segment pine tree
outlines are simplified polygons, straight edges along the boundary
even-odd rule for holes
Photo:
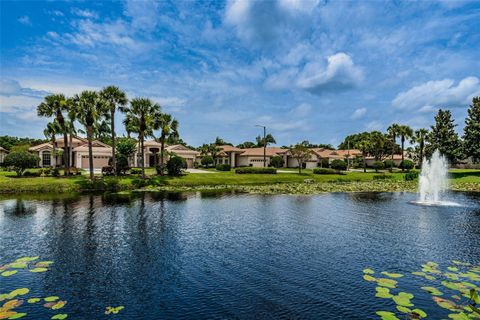
[[[464,152],[467,157],[471,157],[475,163],[480,162],[480,97],[474,97],[471,105],[468,110],[468,115],[465,121],[464,134]]]
[[[427,151],[427,155],[431,155],[437,148],[441,154],[445,156],[452,165],[461,157],[461,142],[457,134],[454,129],[456,125],[455,125],[450,111],[440,109],[435,117],[435,125],[431,126],[431,131],[428,136],[427,139],[429,143]]]

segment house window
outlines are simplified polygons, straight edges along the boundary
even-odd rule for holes
[[[51,166],[51,153],[49,152],[43,152],[42,155],[42,166]]]

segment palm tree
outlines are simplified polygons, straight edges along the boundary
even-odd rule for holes
[[[412,138],[412,142],[417,142],[419,145],[419,165],[421,168],[423,161],[423,157],[425,144],[425,140],[427,136],[429,131],[426,129],[422,128],[415,131],[413,136]]]
[[[87,135],[88,144],[89,160],[90,179],[94,180],[93,158],[92,143],[94,131],[94,127],[104,113],[107,107],[106,103],[98,93],[94,91],[83,91],[80,95],[76,95],[74,99],[75,99],[77,108],[76,110],[78,119],[81,124],[84,125]]]
[[[276,140],[275,139],[271,134],[267,134],[265,137],[265,139],[260,136],[257,136],[256,138],[257,146],[259,147],[268,146],[268,144],[276,144]]]
[[[401,141],[401,149],[402,155],[401,153],[402,164],[404,160],[404,146],[405,140],[413,136],[413,131],[409,126],[405,125],[401,125],[398,129],[397,134],[400,135]],[[404,171],[403,165],[402,167],[402,171]]]
[[[111,139],[112,153],[112,167],[116,175],[116,157],[115,134],[115,120],[114,122],[115,111],[118,109],[123,112],[123,108],[127,105],[128,101],[126,94],[116,86],[107,86],[99,93],[108,104],[108,108],[107,112],[109,112],[110,120]]]
[[[400,127],[400,125],[396,123],[390,125],[387,129],[388,134],[392,137],[393,146],[392,147],[391,159],[391,163],[390,172],[393,171],[394,157],[396,141],[397,135],[399,131]]]
[[[56,141],[56,135],[61,132],[61,128],[59,124],[55,119],[53,122],[51,122],[47,123],[46,127],[43,132],[46,138],[51,140],[51,142],[53,146],[53,161],[51,165],[54,169],[56,166],[56,151],[57,153],[56,146],[57,146]]]
[[[366,140],[363,140],[359,142],[354,146],[362,152],[363,161],[363,165],[364,173],[366,172],[366,158],[369,148],[370,150],[371,145],[370,141]]]
[[[169,114],[161,113],[155,120],[155,126],[160,129],[160,137],[159,139],[161,144],[160,153],[160,172],[163,176],[164,161],[164,157],[165,141],[167,138],[174,138],[178,137],[178,121]]]
[[[142,178],[145,179],[144,142],[145,137],[152,134],[154,129],[156,129],[156,124],[154,119],[158,117],[160,112],[160,105],[154,103],[150,100],[145,98],[136,98],[130,101],[130,106],[124,108],[127,118],[136,126],[138,130],[141,153],[141,158]]]
[[[54,116],[62,131],[64,136],[64,147],[65,151],[63,154],[63,158],[65,166],[64,174],[69,176],[69,160],[68,143],[67,139],[68,131],[66,126],[65,119],[62,112],[64,111],[68,111],[69,103],[68,105],[67,100],[63,94],[53,94],[45,97],[43,102],[37,106],[37,112],[38,116],[43,117],[52,117]]]

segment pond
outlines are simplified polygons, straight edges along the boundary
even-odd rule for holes
[[[377,310],[386,319],[393,319],[391,312],[401,319],[408,318],[409,311],[400,312],[397,307],[422,309],[429,319],[447,318],[449,314],[461,314],[460,308],[468,303],[465,290],[480,285],[480,198],[478,194],[457,193],[453,196],[463,207],[423,207],[409,204],[417,195],[409,193],[336,193],[306,196],[192,193],[188,194],[143,194],[136,196],[79,196],[55,199],[12,198],[0,200],[0,272],[8,274],[0,277],[0,306],[7,301],[14,300],[4,311],[22,313],[26,319],[154,319],[269,319],[284,318],[323,319],[378,319]],[[444,305],[432,292],[420,287],[432,287],[441,292]],[[450,302],[459,306],[445,308]]]

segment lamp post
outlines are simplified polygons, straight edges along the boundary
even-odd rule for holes
[[[263,129],[263,146],[264,150],[263,155],[263,163],[265,168],[266,166],[266,126],[260,125],[256,125],[256,127],[262,127]]]

